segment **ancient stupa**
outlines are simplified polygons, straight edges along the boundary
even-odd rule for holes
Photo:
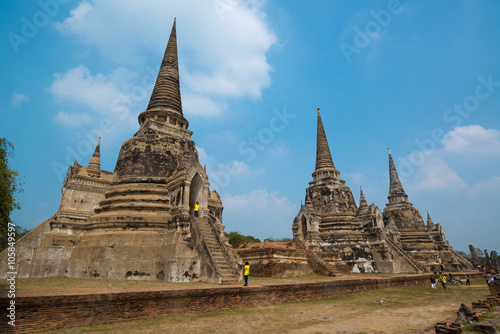
[[[390,251],[382,235],[378,232],[382,226],[381,213],[364,206],[358,209],[351,190],[340,177],[340,173],[334,165],[320,113],[318,107],[317,122],[316,163],[311,182],[306,190],[305,202],[301,207],[292,225],[293,236],[303,242],[305,246],[311,249],[334,253],[339,252],[343,254],[343,259],[354,272],[399,272],[399,267],[394,265]],[[373,229],[375,235],[369,240],[366,236],[364,224]],[[409,262],[405,271],[412,272],[418,272],[420,268]],[[380,252],[372,252],[376,244]],[[363,195],[362,204],[367,203]]]
[[[301,207],[292,225],[293,236],[301,241],[306,247],[327,252],[343,253],[343,259],[354,272],[383,272],[387,273],[414,272],[422,272],[440,269],[442,264],[446,270],[458,270],[471,269],[470,264],[451,248],[445,237],[443,228],[438,224],[434,225],[430,219],[428,225],[425,225],[419,212],[409,201],[399,179],[391,154],[389,149],[390,192],[388,197],[389,201],[383,213],[375,204],[369,205],[360,187],[360,205],[358,209],[350,189],[340,177],[340,173],[334,165],[320,113],[318,107],[316,155],[316,166],[312,175],[313,179],[306,190],[305,202]]]
[[[117,279],[141,279],[175,281],[189,281],[198,280],[220,283],[236,283],[239,279],[238,262],[228,242],[228,236],[222,224],[222,213],[223,207],[217,192],[211,191],[206,171],[200,164],[187,119],[183,115],[180,89],[176,34],[175,19],[156,82],[147,109],[138,116],[140,128],[133,137],[123,142],[113,174],[100,170],[99,143],[88,167],[80,166],[77,162],[69,168],[62,190],[61,204],[57,213],[17,242],[18,251],[17,266],[18,277],[39,277],[56,276],[110,278]],[[193,217],[193,208],[196,202],[200,204],[199,217]],[[2,263],[6,258],[5,252],[0,255]]]

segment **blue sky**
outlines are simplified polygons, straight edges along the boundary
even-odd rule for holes
[[[26,2],[3,0],[0,13],[1,45],[0,136],[8,139],[16,146],[12,166],[24,176],[24,191],[19,197],[23,208],[12,216],[20,226],[32,229],[57,211],[61,195],[60,188],[68,166],[76,159],[87,166],[99,134],[102,138],[101,153],[102,169],[113,171],[122,142],[138,130],[137,115],[145,110],[173,22],[176,16],[183,107],[199,151],[201,162],[207,165],[211,184],[223,197],[225,229],[259,237],[291,237],[291,226],[315,167],[316,107],[320,107],[333,159],[358,202],[360,185],[369,203],[373,202],[383,210],[389,193],[387,148],[389,144],[403,185],[411,201],[425,217],[427,209],[434,221],[441,223],[453,248],[466,251],[468,245],[499,251],[500,147],[500,3],[496,1],[449,1],[429,2],[407,1],[260,1],[256,0],[162,1],[101,0],[87,1],[48,0]]]

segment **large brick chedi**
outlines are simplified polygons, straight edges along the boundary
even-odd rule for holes
[[[57,275],[76,277],[85,277],[179,281],[199,280],[222,283],[238,282],[237,262],[222,224],[222,204],[217,193],[211,190],[206,172],[199,162],[195,144],[191,139],[192,131],[188,130],[189,124],[183,114],[180,89],[175,19],[156,82],[147,109],[138,116],[140,128],[133,137],[123,143],[113,173],[100,171],[95,154],[88,167],[77,166],[71,167],[65,186],[81,179],[90,180],[82,183],[87,189],[79,188],[79,194],[74,194],[69,198],[69,192],[64,190],[59,212],[18,242],[18,277],[39,277]],[[193,207],[198,202],[200,206],[199,217],[193,217]],[[81,207],[78,200],[72,200],[77,195],[89,205]],[[85,176],[81,176],[79,170],[87,172]],[[2,254],[0,260],[4,260],[6,254]]]

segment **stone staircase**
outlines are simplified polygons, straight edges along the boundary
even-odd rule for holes
[[[430,271],[426,268],[418,261],[414,259],[410,256],[403,250],[393,241],[386,237],[384,237],[384,239],[392,248],[394,250],[401,256],[407,260],[417,271],[423,272]]]
[[[293,239],[293,243],[300,249],[304,250],[306,253],[307,262],[315,272],[321,275],[334,277],[338,276],[342,273],[350,273],[350,267],[344,263],[340,263],[335,266],[330,264],[326,261],[321,258],[315,250],[308,250],[301,240],[297,239]]]
[[[239,275],[235,274],[235,269],[233,269],[233,265],[227,257],[225,248],[220,242],[207,218],[203,217],[204,218],[194,218],[195,223],[197,224],[203,236],[204,241],[206,245],[209,250],[217,268],[216,269],[219,274],[220,278],[220,284],[237,284],[239,281]]]

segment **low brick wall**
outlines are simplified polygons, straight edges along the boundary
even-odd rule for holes
[[[412,287],[417,287],[429,285],[429,274],[423,275],[399,276],[386,278],[354,279],[336,280],[324,282],[270,285],[251,287],[224,287],[196,289],[98,294],[74,295],[31,297],[19,297],[15,299],[15,327],[8,326],[6,308],[9,299],[0,297],[0,332],[10,332],[17,333],[35,331],[52,328],[87,324],[150,318],[178,313],[192,313],[293,302],[307,301],[349,296],[387,288]],[[476,274],[470,277],[476,279]]]

